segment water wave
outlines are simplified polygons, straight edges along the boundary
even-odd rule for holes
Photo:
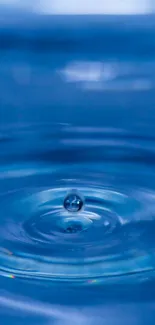
[[[70,125],[40,126],[37,133],[34,126],[22,128],[17,132],[13,134],[10,128],[1,133],[2,140],[0,146],[5,149],[0,167],[0,201],[1,207],[0,230],[0,274],[7,277],[11,275],[15,277],[37,279],[44,281],[63,281],[69,283],[87,284],[108,283],[138,280],[142,281],[149,272],[154,275],[155,263],[155,239],[154,235],[155,219],[155,190],[153,180],[155,176],[154,162],[154,139],[151,134],[146,137],[138,131],[134,132],[123,130],[103,128],[97,129],[90,127],[75,127]],[[64,205],[65,196],[75,191],[79,194],[83,201],[83,207],[77,212],[67,210]]]

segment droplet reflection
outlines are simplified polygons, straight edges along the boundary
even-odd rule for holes
[[[70,212],[77,212],[81,210],[83,206],[83,200],[79,194],[73,191],[67,195],[64,201],[64,208]]]

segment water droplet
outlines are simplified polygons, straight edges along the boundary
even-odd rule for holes
[[[83,206],[84,203],[83,200],[80,195],[74,192],[70,192],[72,193],[69,193],[66,197],[64,201],[64,208],[70,212],[77,212],[81,210]]]

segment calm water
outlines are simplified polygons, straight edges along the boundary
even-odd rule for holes
[[[10,25],[1,23],[0,36],[0,207],[0,309],[1,325],[13,324],[62,325],[68,324],[83,325],[115,325],[119,324],[148,325],[154,324],[155,318],[155,124],[155,30],[154,17],[108,18],[103,22],[103,17],[81,18],[46,18],[26,17],[26,21],[11,21]]]

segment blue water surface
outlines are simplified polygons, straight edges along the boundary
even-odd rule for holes
[[[98,17],[94,16],[86,17],[77,16],[69,17],[27,15],[29,16],[9,16],[9,22],[1,19],[0,26],[0,225],[0,325],[28,325],[70,325],[118,325],[150,325],[155,323],[155,150],[155,31],[154,16]]]

